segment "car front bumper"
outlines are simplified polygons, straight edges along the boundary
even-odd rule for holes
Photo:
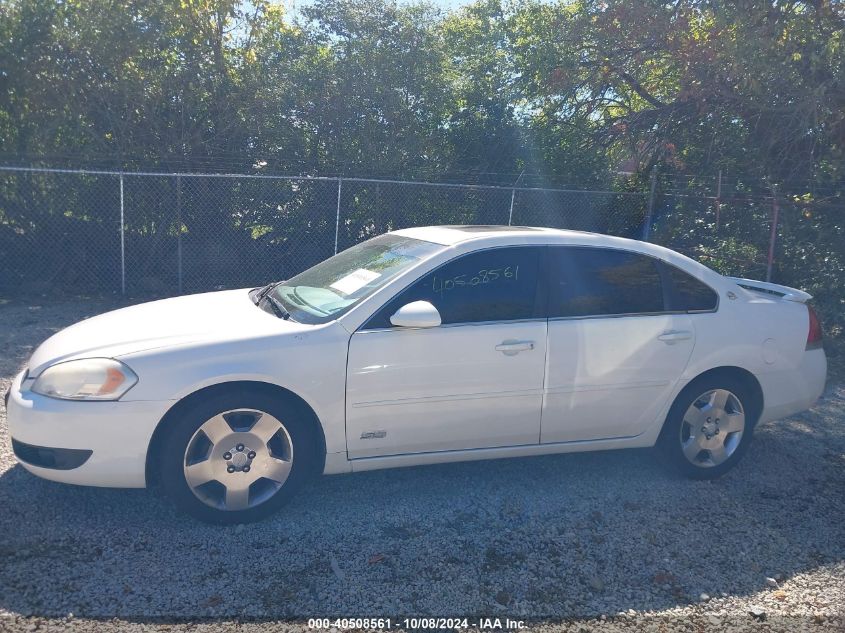
[[[35,394],[22,385],[24,376],[22,372],[13,381],[6,404],[8,426],[18,460],[25,469],[38,476],[49,480],[80,485],[126,488],[145,488],[147,451],[155,428],[166,412],[174,403],[170,401],[132,401],[88,402],[61,400]]]

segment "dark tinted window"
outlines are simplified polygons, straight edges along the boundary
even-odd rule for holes
[[[664,263],[664,268],[673,286],[673,309],[687,311],[708,311],[717,309],[718,296],[709,286],[674,266]]]
[[[564,317],[664,312],[663,288],[655,259],[633,253],[614,249],[581,247],[563,247],[553,249],[549,312],[551,317]]]
[[[393,299],[366,324],[366,328],[391,327],[389,319],[399,308],[408,303],[419,300],[429,301],[439,310],[443,324],[472,322],[513,320],[535,317],[534,310],[540,249],[532,247],[510,247],[486,250],[462,256],[427,274]]]

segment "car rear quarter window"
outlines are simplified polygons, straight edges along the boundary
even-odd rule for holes
[[[657,262],[653,258],[631,252],[608,248],[580,247],[558,247],[552,249],[550,277],[549,317],[576,317],[658,313],[665,311],[664,292]]]
[[[541,248],[533,247],[505,247],[484,250],[460,256],[423,276],[385,305],[366,325],[366,329],[391,327],[390,318],[399,308],[408,303],[420,300],[429,301],[439,310],[443,324],[452,324],[494,321],[510,321],[536,317],[535,304]]]
[[[716,292],[704,283],[689,274],[674,266],[664,262],[664,269],[672,286],[672,309],[680,311],[712,311],[716,309],[718,304],[718,296]]]

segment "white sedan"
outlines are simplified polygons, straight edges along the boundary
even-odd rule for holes
[[[287,280],[260,288],[208,293],[141,304],[94,317],[62,330],[40,346],[7,395],[8,423],[15,453],[26,470],[50,480],[95,486],[136,487],[157,484],[180,508],[208,522],[246,522],[276,510],[312,475],[456,461],[657,445],[670,463],[693,478],[715,478],[734,466],[748,447],[755,424],[809,409],[823,390],[827,370],[820,325],[803,291],[778,285],[725,277],[675,252],[652,244],[595,234],[524,227],[446,226],[400,230],[365,241]]]

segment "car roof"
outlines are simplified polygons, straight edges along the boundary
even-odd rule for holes
[[[480,239],[502,243],[513,241],[517,243],[521,241],[513,238],[522,237],[556,236],[564,237],[568,234],[584,234],[578,231],[569,231],[544,227],[533,227],[498,225],[439,225],[433,226],[415,227],[394,231],[395,234],[431,242],[443,245],[452,245],[467,241]]]
[[[632,239],[591,232],[541,227],[531,227],[499,225],[441,225],[409,228],[392,232],[397,235],[435,243],[448,247],[471,242],[473,247],[499,246],[533,244],[543,245],[560,244],[602,247],[633,251],[653,256],[670,262],[690,272],[697,272],[699,277],[717,275],[715,271],[692,259],[675,251],[653,243]]]

